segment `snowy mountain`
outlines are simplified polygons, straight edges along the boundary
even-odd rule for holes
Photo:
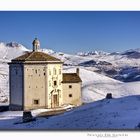
[[[87,52],[78,52],[77,55],[81,56],[85,56],[98,55],[107,55],[111,54],[103,51],[89,51]]]
[[[12,59],[13,58],[18,56],[21,55],[27,51],[30,51],[27,49],[22,45],[15,42],[5,43],[1,42],[3,43],[0,43],[0,53],[1,51],[0,56],[0,61],[2,62],[6,62]]]
[[[134,49],[128,50],[124,52],[121,53],[117,52],[102,54],[93,54],[89,52],[87,53],[80,53],[79,56],[82,56],[87,59],[87,58],[90,60],[86,60],[83,62],[78,64],[87,67],[89,67],[92,71],[93,67],[96,68],[96,72],[101,73],[103,73],[108,76],[112,78],[126,82],[135,81],[139,81],[140,79],[140,70],[139,72],[140,66],[140,49],[138,48],[139,49]],[[84,55],[87,54],[89,55]],[[127,69],[127,74],[126,72]]]
[[[139,59],[140,57],[140,48],[136,48],[138,49],[131,49],[126,51],[120,54],[123,55],[124,55],[129,58]]]

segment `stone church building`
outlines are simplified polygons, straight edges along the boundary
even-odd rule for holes
[[[62,73],[63,66],[63,62],[61,60],[42,52],[39,52],[40,43],[38,39],[33,40],[33,51],[31,52],[27,52],[27,53],[12,60],[9,64],[10,97],[10,109],[13,110],[28,110],[42,108],[56,108],[60,107],[65,104],[72,104],[76,106],[82,105],[81,104],[81,84],[82,82],[79,76],[79,69],[76,70],[76,73]]]

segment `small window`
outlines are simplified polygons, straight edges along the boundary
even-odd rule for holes
[[[39,100],[34,100],[34,104],[37,105],[39,104]]]
[[[54,86],[58,85],[57,84],[57,81],[54,81]]]
[[[35,70],[36,75],[37,74],[37,70]]]
[[[72,94],[69,94],[69,97],[72,97]]]
[[[69,88],[72,88],[72,85],[69,85]]]

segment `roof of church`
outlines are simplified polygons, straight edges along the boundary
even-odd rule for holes
[[[47,54],[42,52],[32,51],[33,52],[28,52],[25,54],[18,57],[14,59],[11,60],[13,61],[60,61],[61,63],[61,60]]]
[[[63,73],[63,79],[62,83],[78,83],[83,81],[81,79],[78,74],[77,76],[77,73]]]

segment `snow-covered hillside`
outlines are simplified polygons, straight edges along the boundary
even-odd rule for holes
[[[97,73],[89,70],[87,70],[82,67],[81,69],[80,67],[80,76],[82,80],[82,98],[84,103],[95,101],[105,98],[107,93],[112,93],[113,97],[117,98],[120,97],[131,95],[140,95],[140,82],[131,82],[127,83],[121,82],[119,81],[108,77]],[[65,67],[64,70],[66,72],[75,72],[75,68],[71,67]]]
[[[0,62],[6,62],[10,60],[15,57],[16,57],[21,55],[25,52],[29,50],[27,49],[22,45],[14,42],[8,43],[7,44],[2,42],[1,44],[0,42]]]
[[[139,116],[140,112],[140,95],[138,96],[132,96],[115,99],[105,99],[91,103],[82,106],[74,109],[61,115],[50,117],[51,118],[45,117],[37,118],[36,121],[31,122],[27,123],[21,123],[22,117],[22,112],[20,111],[11,112],[9,111],[2,113],[0,113],[0,129],[31,129],[29,130],[36,129],[57,130],[88,130],[101,129],[99,130],[108,129],[116,129],[114,130],[121,129],[128,129],[132,130],[136,129],[140,129],[140,120]]]

